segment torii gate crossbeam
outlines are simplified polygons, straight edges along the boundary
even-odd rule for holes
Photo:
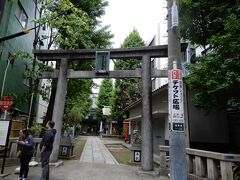
[[[55,138],[54,146],[51,158],[52,161],[56,161],[58,158],[60,140],[61,136],[61,132],[63,121],[63,116],[67,86],[67,79],[74,78],[97,78],[101,77],[106,78],[115,78],[138,77],[142,77],[143,82],[142,89],[142,95],[143,99],[142,108],[142,117],[141,121],[142,127],[141,131],[142,139],[141,149],[142,153],[142,160],[141,162],[142,170],[148,172],[153,170],[153,145],[152,122],[151,95],[151,77],[167,77],[166,71],[155,70],[151,71],[151,58],[166,57],[168,56],[168,52],[167,45],[163,45],[159,46],[153,46],[137,48],[111,49],[97,49],[69,50],[34,50],[33,52],[36,57],[41,61],[60,61],[60,66],[59,70],[52,73],[48,73],[44,72],[40,73],[39,78],[58,78],[57,88],[54,105],[53,115],[52,120],[56,123],[55,127],[58,132]],[[68,61],[71,60],[91,60],[95,59],[96,51],[110,51],[110,59],[119,59],[126,60],[124,59],[134,58],[142,60],[142,69],[130,71],[131,70],[119,71],[110,71],[109,74],[98,74],[93,71],[68,71]],[[182,52],[185,52],[187,45],[185,42],[181,47]]]

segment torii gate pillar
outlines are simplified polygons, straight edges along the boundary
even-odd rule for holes
[[[152,122],[152,111],[151,94],[152,90],[151,81],[151,61],[150,56],[146,55],[142,57],[142,109],[141,130],[141,134],[142,138],[141,147],[142,154],[141,155],[141,163],[142,171],[145,172],[153,171],[153,143]]]
[[[59,148],[61,136],[61,132],[63,123],[63,118],[65,101],[67,90],[67,77],[68,61],[66,58],[62,58],[60,62],[60,66],[58,78],[57,87],[54,105],[52,120],[55,122],[55,127],[54,127],[57,131],[55,138],[53,149],[50,159],[53,163],[54,162],[58,160]]]

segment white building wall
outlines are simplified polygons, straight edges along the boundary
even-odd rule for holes
[[[43,117],[46,115],[48,104],[42,103],[43,104],[39,103],[38,106],[36,118],[36,123],[38,123],[42,124],[43,122]]]
[[[38,104],[37,103],[36,119],[36,123],[43,123],[43,118],[46,114],[49,102],[44,100],[43,100],[41,95],[39,95]],[[40,86],[45,86],[43,85],[49,86],[51,82],[49,80],[45,79],[44,79],[40,81]],[[51,91],[49,91],[48,96],[50,100],[50,95]]]
[[[157,23],[156,36],[155,34],[154,40],[155,38],[153,46],[154,45],[165,45],[168,43],[167,32],[167,2],[167,1],[165,0],[161,1],[161,8],[160,6],[161,11],[158,12],[161,14],[161,18],[159,19],[159,23]],[[167,58],[155,58],[154,61],[154,68],[161,70],[166,69],[167,67],[167,62],[168,62]],[[167,78],[156,78],[152,80],[154,81],[152,89],[155,90],[168,83],[168,82]]]
[[[164,0],[162,1],[161,2],[161,8],[160,6],[161,11],[159,12],[161,15],[161,17],[158,24],[157,23],[156,35],[154,36],[154,40],[150,41],[153,42],[149,45],[166,45],[168,44],[167,21],[167,2],[168,1]],[[195,54],[195,47],[189,43],[189,44],[183,58],[182,57],[183,74],[184,76],[188,74],[189,72],[184,68],[184,64],[187,63],[191,63],[190,61],[193,54]],[[154,64],[154,68],[156,69],[163,70],[167,70],[168,66],[168,58],[156,58],[153,60]],[[168,78],[155,78],[151,80],[155,82],[152,83],[152,89],[153,91],[159,88],[168,83]],[[201,54],[202,50],[199,49],[199,54]]]

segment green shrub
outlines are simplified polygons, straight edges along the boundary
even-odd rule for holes
[[[29,129],[31,133],[34,137],[39,137],[42,130],[42,129],[46,129],[40,124],[35,124],[30,128]]]

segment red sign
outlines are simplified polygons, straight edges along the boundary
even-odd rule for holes
[[[175,79],[179,80],[182,79],[182,75],[181,70],[177,69],[173,70],[172,71],[172,79],[174,80]]]
[[[11,109],[11,106],[13,102],[13,100],[11,96],[6,96],[2,97],[2,99],[0,101],[0,107],[4,112],[4,110],[8,110]]]

